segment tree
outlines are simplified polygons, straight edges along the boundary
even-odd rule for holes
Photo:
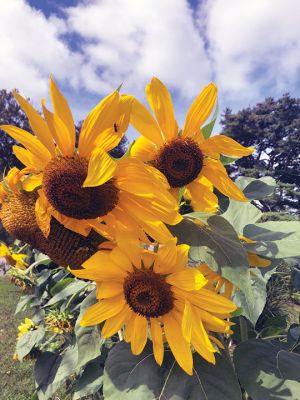
[[[0,92],[0,125],[10,124],[31,132],[28,120],[25,114],[20,107],[16,101],[12,93],[2,89]],[[0,182],[2,179],[3,172],[14,166],[21,168],[22,164],[18,161],[12,152],[12,146],[17,143],[8,135],[4,131],[0,130],[0,175],[1,173]]]
[[[250,156],[242,158],[228,168],[232,175],[243,175],[253,177],[258,177],[269,175],[276,179],[278,187],[274,195],[263,202],[263,211],[277,212],[288,211],[300,217],[300,99],[292,98],[289,94],[285,94],[276,101],[271,97],[262,102],[234,113],[228,107],[222,116],[221,124],[223,128],[223,134],[231,137],[247,147],[255,147],[256,151]]]

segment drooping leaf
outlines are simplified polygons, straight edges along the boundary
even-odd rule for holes
[[[105,365],[103,387],[104,396],[105,400],[131,400],[136,399],[141,400],[166,399],[187,400],[242,400],[241,391],[235,374],[229,362],[224,358],[216,353],[216,365],[211,364],[202,359],[198,354],[194,353],[194,371],[193,376],[189,376],[179,367],[170,351],[165,351],[165,360],[160,368],[153,357],[152,346],[149,341],[143,352],[138,356],[134,356],[131,352],[129,343],[121,342],[112,349],[109,353]]]
[[[66,287],[75,280],[71,277],[68,277],[61,280],[60,280],[56,283],[50,288],[50,292],[52,296],[56,295],[58,293]]]
[[[237,374],[242,386],[244,387],[250,397],[254,400],[295,400],[299,398],[300,366],[300,355],[287,351],[286,343],[275,342],[275,341],[270,342],[257,339],[253,339],[240,343],[237,347],[234,353],[234,362]]]
[[[57,293],[46,303],[45,307],[47,307],[65,299],[70,296],[82,290],[90,284],[88,283],[83,281],[77,280],[75,280],[72,282]]]
[[[45,334],[45,331],[43,326],[42,326],[37,329],[30,331],[27,332],[20,337],[18,339],[16,349],[20,361],[26,356],[27,356],[34,347],[40,343],[43,338]]]
[[[81,304],[80,313],[76,322],[74,331],[76,339],[78,355],[78,359],[77,370],[92,360],[100,356],[101,352],[101,348],[104,342],[100,335],[99,328],[98,326],[80,326],[80,321],[83,315],[87,309],[91,306],[96,303],[95,289],[83,300]]]
[[[242,176],[237,178],[235,182],[243,191],[246,197],[250,200],[258,200],[263,199],[267,196],[272,194],[274,192],[276,185],[275,179],[270,176],[266,176],[258,179],[247,177]]]
[[[78,380],[76,381],[74,394],[73,396],[73,400],[79,400],[83,397],[97,393],[101,388],[103,384],[103,361],[100,355],[99,357],[91,361],[86,365],[82,374]]]

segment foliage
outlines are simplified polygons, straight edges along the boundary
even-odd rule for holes
[[[26,115],[16,101],[12,93],[2,89],[0,92],[0,125],[5,124],[11,124],[28,131],[31,131]],[[22,165],[17,159],[12,152],[12,147],[16,142],[1,130],[0,131],[0,173],[2,177],[4,170],[8,169],[14,166],[21,167]]]
[[[277,182],[277,188],[274,194],[261,202],[263,211],[272,212],[288,211],[299,216],[300,211],[300,147],[299,136],[300,114],[300,99],[293,98],[288,93],[277,100],[269,97],[262,102],[234,113],[230,109],[226,109],[221,121],[223,133],[231,137],[247,147],[255,147],[256,151],[251,156],[242,158],[230,165],[229,169],[233,175],[242,174],[246,176],[257,178],[267,175],[274,177]]]

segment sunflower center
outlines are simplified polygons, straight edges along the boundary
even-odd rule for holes
[[[173,309],[173,295],[169,286],[162,275],[156,273],[150,270],[134,270],[124,281],[123,288],[126,301],[132,310],[136,313],[142,316],[155,318],[164,315]]]
[[[154,166],[165,175],[171,187],[182,187],[196,179],[203,166],[203,155],[197,143],[192,138],[178,138],[168,143],[161,148],[154,162]]]
[[[55,209],[66,216],[77,219],[90,219],[100,217],[105,215],[112,210],[113,210],[118,202],[118,189],[116,188],[112,179],[102,185],[95,187],[89,187],[83,188],[82,186],[87,176],[88,168],[88,162],[85,158],[79,157],[75,158],[69,157],[59,157],[51,160],[47,165],[44,172],[43,183],[44,190],[48,200]]]

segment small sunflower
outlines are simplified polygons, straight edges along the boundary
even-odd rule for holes
[[[83,264],[84,269],[72,271],[76,276],[96,281],[98,302],[87,310],[81,321],[81,325],[86,326],[94,325],[106,321],[101,332],[102,336],[106,338],[112,336],[124,326],[126,327],[124,337],[125,341],[130,342],[133,354],[137,355],[141,353],[146,343],[149,329],[152,340],[154,356],[157,363],[161,366],[164,355],[164,340],[166,339],[178,363],[185,372],[191,375],[193,370],[192,348],[196,350],[201,356],[211,363],[215,362],[214,354],[217,350],[213,343],[219,343],[214,337],[209,335],[209,331],[215,332],[230,333],[231,324],[228,320],[230,313],[237,308],[231,301],[211,290],[204,287],[208,282],[197,268],[187,267],[189,245],[176,245],[175,237],[159,248],[157,253],[128,244],[119,232],[117,239],[118,247],[114,248],[109,255],[99,251]]]
[[[143,136],[137,139],[131,149],[131,155],[144,161],[154,166],[165,175],[171,188],[173,195],[178,199],[180,188],[185,187],[184,197],[190,200],[195,210],[208,212],[216,210],[219,201],[213,191],[213,186],[225,195],[239,201],[247,201],[246,197],[228,176],[227,172],[220,160],[220,155],[239,157],[251,154],[254,149],[244,147],[232,139],[223,135],[218,135],[205,139],[201,131],[201,127],[210,115],[215,105],[217,97],[217,87],[212,83],[205,87],[192,104],[187,113],[183,130],[179,129],[175,118],[171,96],[168,90],[160,80],[154,77],[146,87],[146,95],[151,108],[155,115],[156,120],[151,114],[140,102],[134,98],[131,115],[131,123]]]
[[[36,203],[37,222],[45,236],[49,235],[51,218],[53,217],[67,228],[83,235],[87,236],[92,228],[101,230],[101,223],[114,212],[123,214],[123,219],[129,223],[133,221],[160,242],[168,241],[172,236],[164,224],[177,224],[181,218],[177,211],[178,206],[168,191],[169,186],[164,177],[150,172],[148,167],[138,160],[128,158],[116,161],[107,152],[117,146],[128,126],[132,101],[132,96],[120,95],[117,90],[105,98],[91,111],[84,121],[80,133],[77,148],[73,117],[67,101],[51,77],[50,82],[50,93],[54,111],[50,112],[42,101],[44,118],[21,96],[15,92],[15,97],[27,115],[34,134],[10,125],[4,125],[0,128],[25,147],[12,146],[16,157],[27,167],[22,171],[30,174],[23,184],[23,188],[29,192],[39,187],[39,196]]]
[[[10,247],[7,247],[5,243],[1,242],[0,243],[0,257],[6,258],[5,259],[9,265],[14,266],[22,270],[26,270],[28,263],[25,262],[26,257],[27,259],[27,254],[17,253],[13,251]]]
[[[25,318],[24,322],[19,325],[18,328],[19,334],[18,332],[18,337],[20,337],[22,336],[29,331],[36,329],[36,327],[34,323],[31,319],[27,318]]]

